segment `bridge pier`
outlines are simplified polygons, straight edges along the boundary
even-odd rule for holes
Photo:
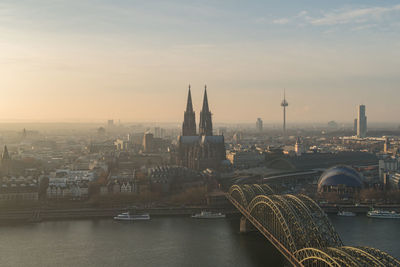
[[[240,233],[246,233],[254,231],[256,231],[255,227],[243,216],[242,216],[240,220]]]

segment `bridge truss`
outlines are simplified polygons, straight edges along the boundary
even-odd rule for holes
[[[243,215],[250,222],[274,245],[293,266],[400,266],[400,262],[396,259],[388,254],[377,249],[366,247],[349,247],[344,245],[327,216],[319,206],[310,197],[303,195],[279,195],[275,194],[271,187],[265,184],[255,184],[251,185],[233,185],[226,196]]]

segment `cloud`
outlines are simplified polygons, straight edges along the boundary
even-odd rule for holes
[[[273,23],[276,24],[280,24],[282,25],[287,24],[291,21],[287,18],[280,18],[282,19],[277,19],[273,20]]]
[[[283,25],[291,23],[291,22],[300,18],[307,18],[307,16],[308,12],[303,10],[303,11],[300,12],[295,16],[291,18],[279,18],[272,21],[273,24],[278,24]]]
[[[366,25],[362,25],[354,27],[350,30],[354,31],[361,31],[367,29],[373,28],[377,26],[377,24],[364,24]]]
[[[375,7],[351,9],[339,9],[324,13],[322,16],[310,15],[309,12],[304,10],[291,17],[276,18],[271,23],[276,24],[284,25],[288,24],[300,26],[308,25],[321,26],[329,26],[349,24],[357,24],[362,26],[351,28],[354,30],[361,30],[373,27],[379,25],[376,23],[388,22],[392,25],[397,24],[392,20],[394,15],[398,16],[396,12],[400,13],[400,4],[387,7]],[[364,27],[363,24],[367,24]]]
[[[396,5],[391,7],[380,7],[362,8],[346,11],[338,11],[325,14],[323,17],[317,18],[309,18],[310,24],[315,25],[332,25],[354,23],[363,23],[368,21],[372,19],[375,20],[380,19],[384,15],[391,12],[400,11],[400,5]]]

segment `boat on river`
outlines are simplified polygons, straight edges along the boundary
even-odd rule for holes
[[[339,216],[352,217],[357,215],[353,212],[349,211],[340,211],[336,214]]]
[[[400,219],[400,214],[399,214],[394,211],[376,210],[372,210],[367,213],[368,218],[369,217],[374,218],[391,219]]]
[[[201,213],[195,214],[191,216],[192,218],[203,219],[213,219],[224,218],[226,217],[225,214],[219,213],[215,213],[207,211],[201,211]]]
[[[114,217],[113,219],[119,221],[137,221],[146,220],[150,220],[150,216],[148,213],[140,214],[131,214],[128,212],[124,212],[126,213],[122,213]]]

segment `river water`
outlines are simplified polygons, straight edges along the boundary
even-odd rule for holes
[[[51,221],[34,224],[0,225],[0,266],[120,266],[261,266],[282,266],[282,259],[278,252],[258,233],[239,234],[239,217],[216,220],[198,220],[181,217],[156,217],[149,221],[130,223],[116,222],[112,220],[97,220]],[[376,247],[386,251],[400,259],[400,220],[387,220],[371,219],[364,216],[358,216],[354,218],[332,216],[331,219],[346,245],[364,245]]]

